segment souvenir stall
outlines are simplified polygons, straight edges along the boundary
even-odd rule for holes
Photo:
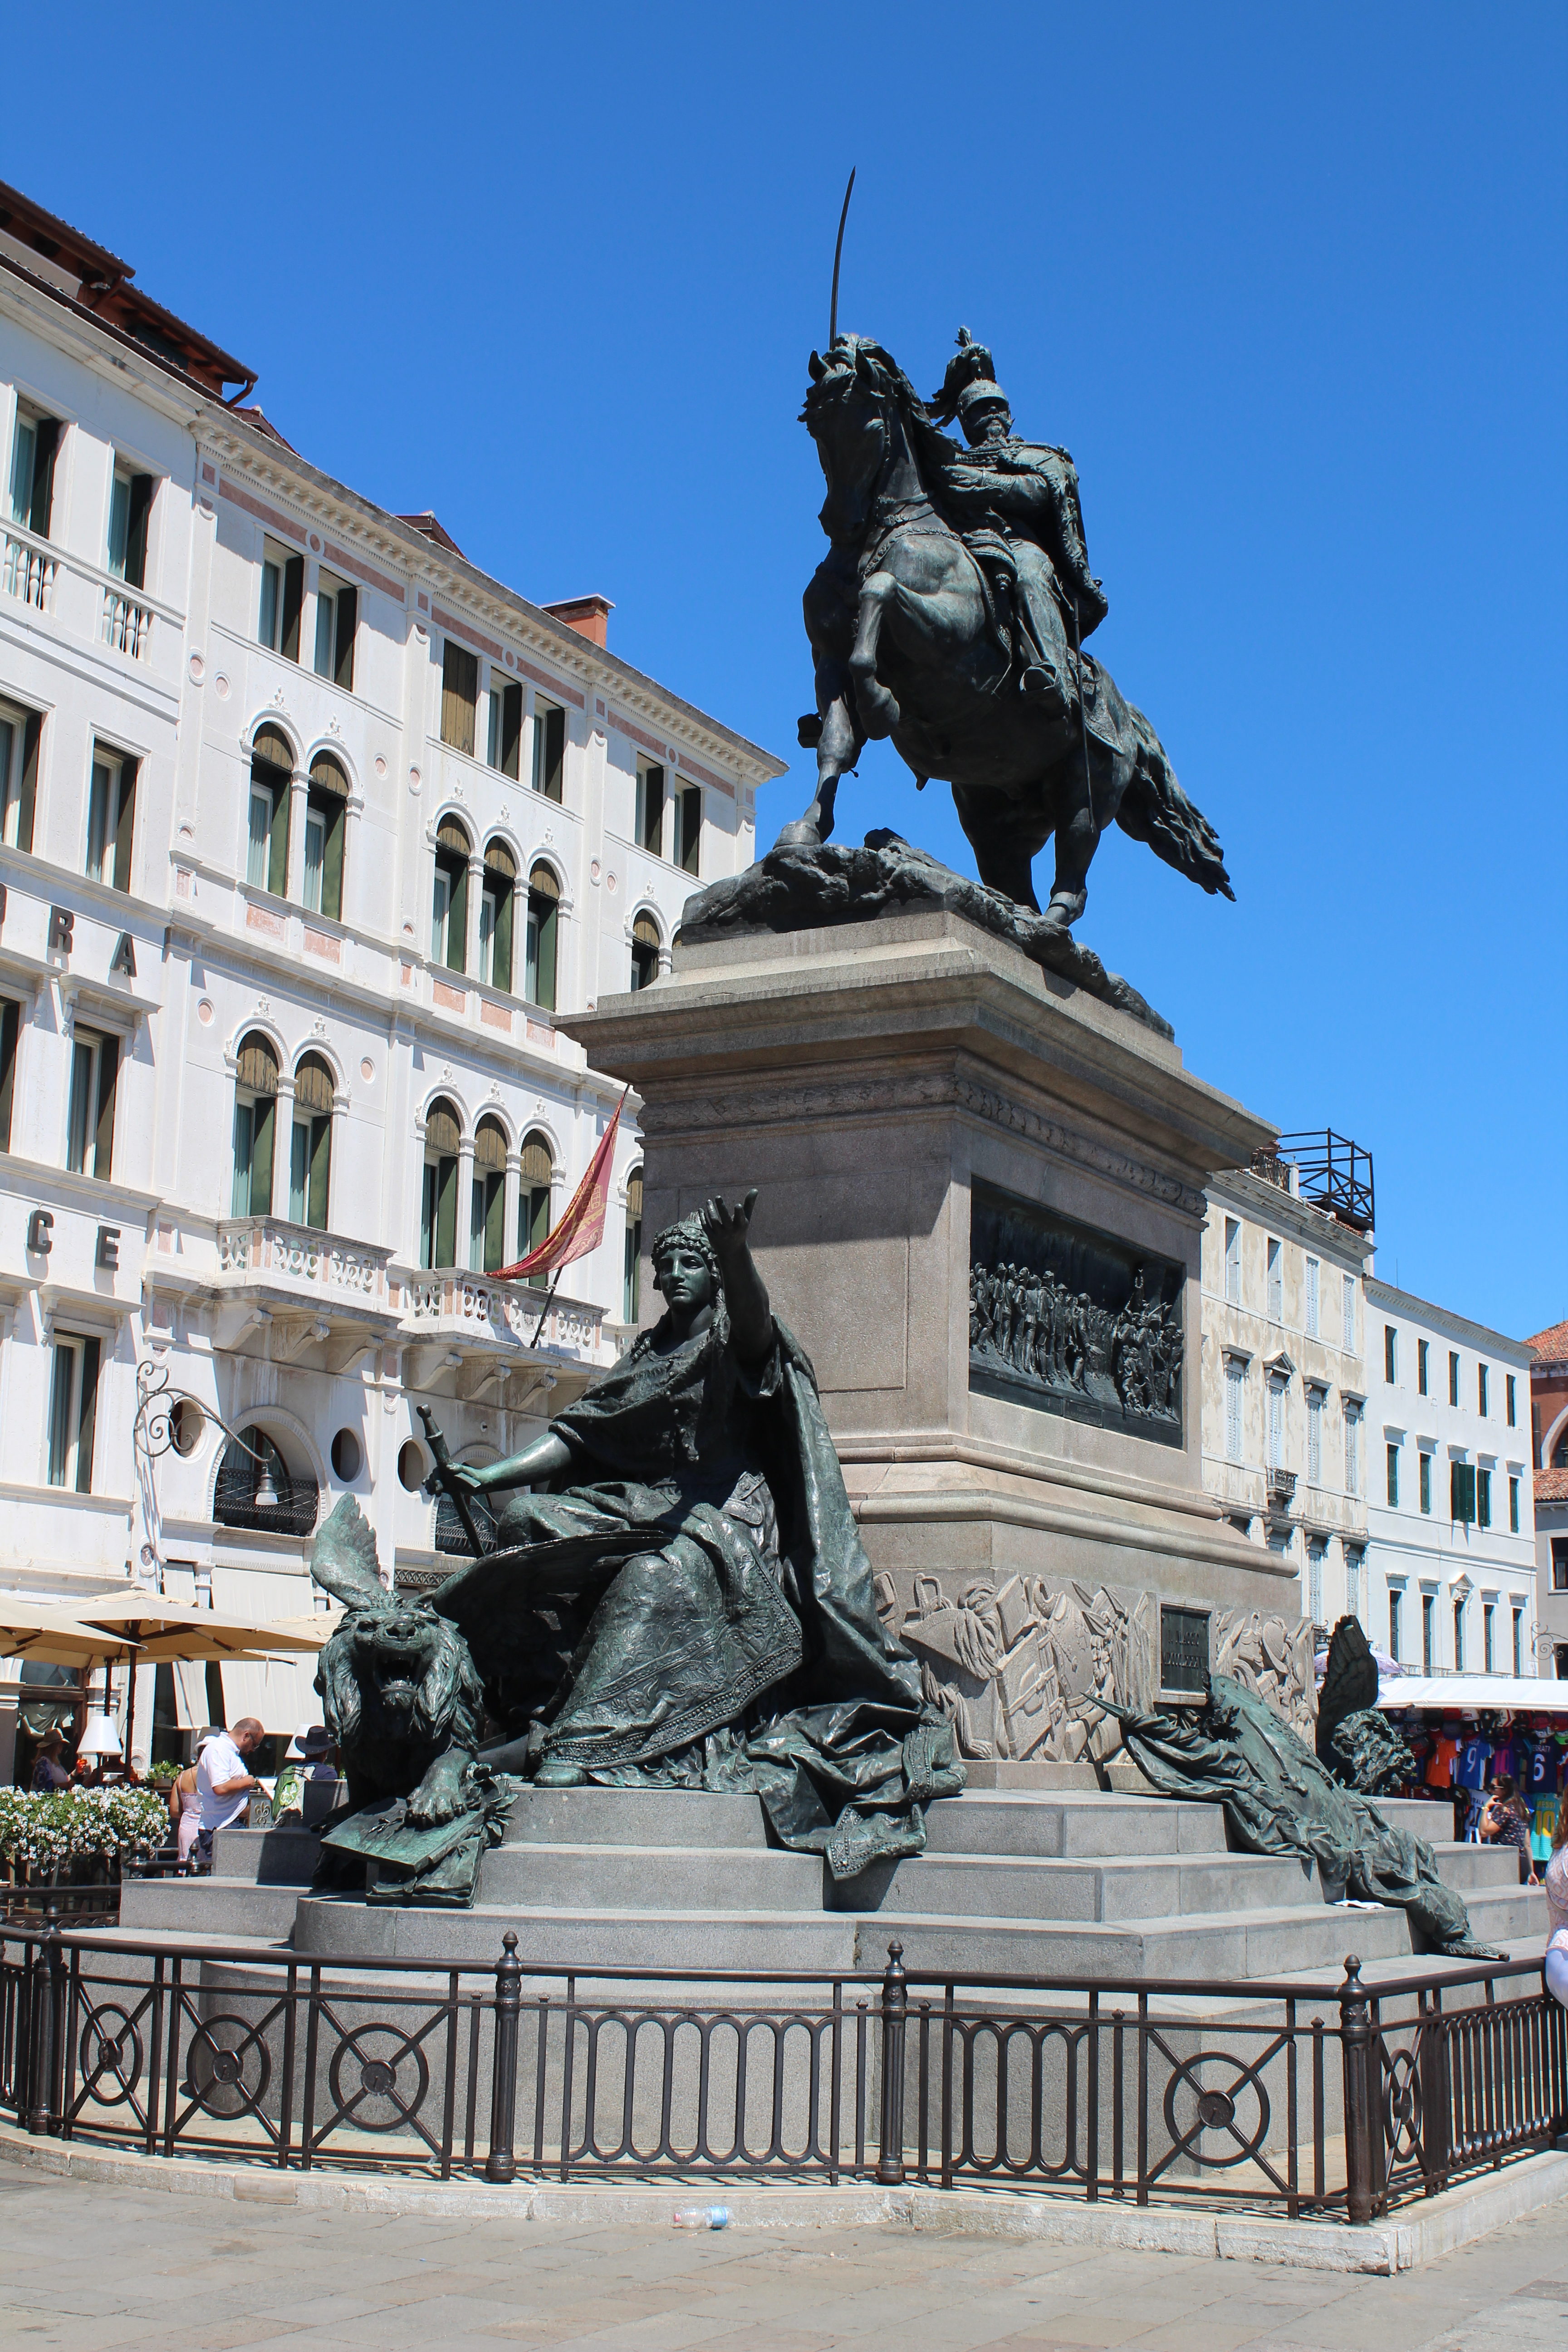
[[[1416,1759],[1419,1779],[1403,1792],[1409,1796],[1450,1796],[1455,1807],[1455,1837],[1475,1839],[1489,1782],[1508,1773],[1531,1812],[1531,1848],[1537,1870],[1545,1868],[1568,1772],[1568,1681],[1478,1675],[1426,1677],[1405,1675],[1381,1680],[1378,1705],[1403,1735]]]

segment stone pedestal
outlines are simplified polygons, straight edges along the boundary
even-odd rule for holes
[[[749,936],[678,948],[668,978],[563,1023],[597,1067],[634,1085],[646,1143],[644,1241],[713,1193],[761,1190],[751,1241],[775,1309],[811,1354],[887,1616],[915,1649],[975,1759],[1072,1763],[1117,1744],[1089,1703],[1097,1690],[1143,1703],[1181,1682],[1194,1652],[1268,1692],[1298,1723],[1310,1723],[1311,1661],[1295,1575],[1234,1533],[1203,1487],[1199,1418],[1199,1243],[1207,1177],[1247,1163],[1274,1129],[1184,1068],[1179,1048],[1142,1021],[1096,999],[952,912],[931,910],[842,928]],[[644,1320],[660,1311],[644,1264]]]

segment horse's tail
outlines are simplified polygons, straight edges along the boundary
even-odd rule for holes
[[[1142,711],[1128,704],[1134,725],[1136,757],[1134,771],[1118,808],[1117,821],[1129,835],[1150,845],[1158,856],[1210,893],[1235,899],[1217,834],[1178,783],[1159,739]]]

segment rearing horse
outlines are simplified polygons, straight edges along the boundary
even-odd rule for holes
[[[803,817],[782,832],[779,845],[816,846],[831,835],[837,779],[855,765],[867,739],[889,738],[920,781],[946,779],[984,883],[1037,912],[1031,864],[1048,836],[1056,835],[1056,872],[1046,919],[1068,929],[1084,911],[1089,867],[1101,834],[1113,821],[1208,892],[1233,897],[1216,835],[1178,785],[1154,730],[1092,656],[1076,651],[1062,667],[1079,684],[1069,706],[1017,692],[1017,666],[990,585],[970,549],[933,501],[930,483],[963,455],[937,431],[909,380],[880,344],[843,334],[822,359],[813,352],[803,418],[816,440],[828,490],[819,517],[832,546],[806,589],[803,610],[815,659],[817,719],[802,722],[802,743],[816,743],[816,793]]]

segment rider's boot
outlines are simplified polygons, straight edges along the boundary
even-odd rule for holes
[[[1065,717],[1069,707],[1068,699],[1058,682],[1048,670],[1037,665],[1031,665],[1023,670],[1019,683],[1020,693],[1037,708],[1055,717]]]

